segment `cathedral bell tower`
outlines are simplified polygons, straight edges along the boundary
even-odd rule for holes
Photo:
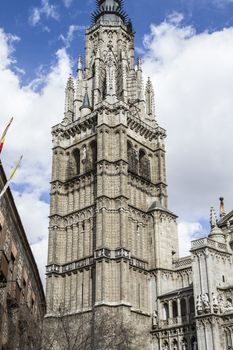
[[[132,25],[124,11],[122,0],[99,0],[92,17],[93,23],[86,33],[85,59],[79,56],[76,80],[69,76],[65,94],[65,111],[63,121],[53,128],[53,159],[47,276],[47,317],[53,317],[62,304],[69,314],[78,314],[102,307],[115,307],[133,317],[138,317],[138,322],[142,324],[150,320],[154,305],[151,275],[153,270],[164,267],[171,268],[173,259],[178,250],[175,217],[167,208],[167,194],[164,140],[166,136],[165,130],[159,127],[155,117],[154,90],[150,78],[144,89],[141,58],[135,60],[134,47],[134,33]]]

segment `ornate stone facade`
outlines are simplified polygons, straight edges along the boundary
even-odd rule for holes
[[[10,190],[8,189],[1,201],[0,210],[0,349],[8,349],[12,350],[21,349],[39,349],[41,335],[42,323],[45,312],[45,299],[43,289],[35,261],[34,259],[12,196]],[[2,189],[6,182],[5,172],[0,161],[0,189]]]
[[[47,320],[55,321],[61,307],[67,314],[77,318],[84,313],[92,313],[103,308],[116,309],[142,329],[147,339],[143,349],[166,350],[201,350],[222,349],[217,347],[203,347],[203,335],[208,324],[208,330],[217,319],[229,340],[231,332],[230,317],[222,323],[225,316],[216,311],[218,295],[228,293],[228,287],[220,291],[219,281],[207,288],[204,282],[198,287],[200,278],[206,279],[205,274],[213,273],[206,264],[206,251],[211,262],[220,262],[226,280],[232,263],[232,254],[225,242],[215,243],[215,236],[193,243],[190,257],[179,259],[176,215],[168,210],[165,157],[165,130],[158,125],[155,116],[154,91],[150,80],[143,86],[141,60],[137,59],[135,65],[134,42],[134,30],[123,9],[122,0],[98,0],[92,26],[86,32],[86,44],[85,61],[79,56],[76,80],[69,77],[66,89],[65,113],[62,122],[53,128],[53,159],[47,276]],[[199,254],[201,253],[203,277],[198,269]],[[216,306],[207,307],[213,292]]]

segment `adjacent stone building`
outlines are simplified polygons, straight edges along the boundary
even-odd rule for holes
[[[141,59],[135,60],[134,45],[134,30],[123,8],[123,0],[98,0],[91,27],[86,32],[85,60],[78,58],[77,78],[69,77],[66,89],[65,113],[62,122],[53,128],[53,159],[47,276],[47,320],[57,323],[61,307],[66,315],[76,320],[85,313],[95,314],[96,310],[113,309],[122,317],[141,329],[141,336],[147,336],[143,346],[138,345],[137,349],[172,350],[232,350],[233,291],[232,268],[233,212],[225,216],[222,208],[221,221],[217,221],[213,209],[211,216],[211,232],[209,237],[192,242],[191,256],[179,259],[177,224],[177,216],[168,209],[166,176],[165,145],[166,132],[156,122],[153,87],[149,78],[144,89]],[[63,349],[57,342],[56,349]]]
[[[26,350],[30,349],[39,350],[40,346],[42,323],[45,312],[45,299],[43,289],[36,264],[17,210],[10,189],[8,189],[1,201],[0,208],[0,349],[14,350],[19,349]],[[6,182],[6,178],[2,164],[0,163],[0,192]]]

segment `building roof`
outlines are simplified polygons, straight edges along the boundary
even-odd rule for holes
[[[15,225],[18,229],[17,232],[19,236],[19,240],[20,240],[23,246],[25,254],[27,258],[31,268],[31,270],[37,283],[38,290],[40,295],[41,301],[44,306],[46,305],[45,296],[42,283],[41,280],[36,262],[34,257],[29,243],[20,217],[12,194],[10,188],[8,188],[5,194],[3,199],[3,203],[5,202],[7,205],[7,209],[9,209],[11,217]],[[7,179],[1,160],[0,161],[0,190],[4,186],[7,181]]]
[[[224,226],[226,225],[228,221],[233,221],[233,210],[227,214],[223,217],[221,219],[218,223],[218,225],[219,227]]]
[[[156,201],[154,201],[151,206],[150,206],[148,210],[149,212],[154,211],[162,211],[176,218],[178,217],[178,216],[166,208],[160,206],[158,202]]]
[[[191,286],[193,285],[186,287],[175,290],[169,292],[159,296],[159,298],[164,298],[169,297],[175,295],[179,295],[193,290],[193,286]]]

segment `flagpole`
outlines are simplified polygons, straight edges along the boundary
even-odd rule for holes
[[[13,169],[9,177],[2,190],[0,194],[0,205],[2,201],[2,198],[7,190],[11,182],[11,181],[20,165],[23,158],[23,155],[21,155],[21,156]]]
[[[0,155],[1,153],[5,142],[5,138],[8,130],[13,121],[14,118],[12,117],[9,122],[4,131],[0,139]]]

